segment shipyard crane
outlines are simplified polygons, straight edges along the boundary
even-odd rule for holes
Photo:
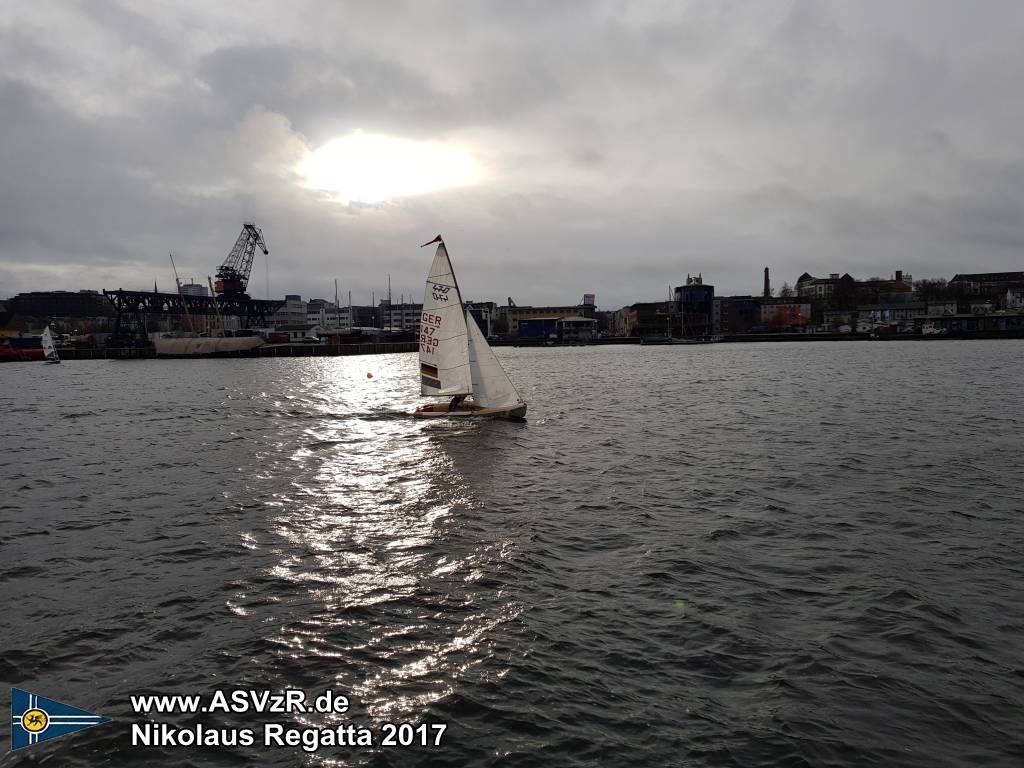
[[[268,255],[269,251],[263,238],[261,230],[252,222],[246,222],[225,262],[217,268],[215,290],[218,295],[223,296],[248,298],[246,291],[254,257],[255,247],[259,247],[264,255]]]

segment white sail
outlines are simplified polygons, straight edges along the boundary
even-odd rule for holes
[[[473,390],[469,366],[467,328],[462,301],[452,267],[444,243],[440,241],[426,282],[420,328],[420,353],[421,393],[426,396],[445,396],[461,394],[471,394]]]
[[[52,335],[49,326],[47,326],[44,331],[41,338],[42,348],[44,352],[45,359],[50,360],[58,360],[59,358],[54,344]]]
[[[523,401],[484,337],[477,323],[467,311],[466,318],[468,330],[470,367],[472,382],[474,403],[484,408],[509,408],[522,405]]]

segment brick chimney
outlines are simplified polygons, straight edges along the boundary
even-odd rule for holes
[[[767,298],[771,297],[771,292],[769,274],[769,268],[765,266],[764,271],[764,278],[763,297]]]

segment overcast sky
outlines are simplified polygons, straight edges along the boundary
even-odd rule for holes
[[[421,293],[431,254],[416,246],[443,233],[467,298],[524,304],[572,304],[591,291],[603,309],[663,297],[689,273],[701,273],[719,294],[758,293],[766,265],[777,288],[803,273],[951,277],[955,272],[1024,269],[1024,2],[774,2],[288,2],[6,2],[0,8],[0,298],[27,290],[174,287],[167,252],[173,252],[181,274],[204,281],[228,253],[244,220],[256,220],[268,242],[270,293],[332,298],[334,277],[358,304],[384,292],[390,272],[395,296]],[[266,268],[257,260],[250,293],[265,296]]]

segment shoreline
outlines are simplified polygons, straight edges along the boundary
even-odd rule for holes
[[[553,342],[526,340],[490,341],[494,347],[540,348],[579,346],[609,346],[628,345],[684,347],[723,343],[822,342],[858,342],[929,341],[952,340],[962,341],[998,339],[1013,340],[1024,339],[1024,331],[945,335],[923,335],[905,334],[874,336],[867,334],[767,334],[723,335],[719,341],[644,339],[637,337],[622,337],[573,342]],[[418,343],[414,342],[332,345],[280,345],[266,346],[240,353],[194,356],[161,356],[161,359],[171,359],[296,357],[330,357],[381,354],[410,353],[418,351]],[[119,348],[72,349],[58,350],[62,360],[118,359],[157,359],[155,352],[151,349]]]

